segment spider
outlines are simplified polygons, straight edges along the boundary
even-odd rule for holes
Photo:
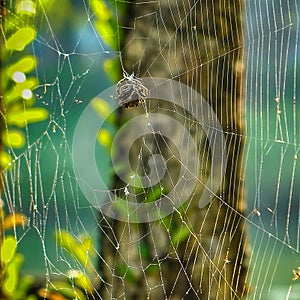
[[[149,94],[149,90],[143,85],[141,81],[132,74],[130,76],[126,73],[124,73],[124,78],[119,81],[116,86],[116,91],[117,95],[116,97],[118,100],[118,105],[124,107],[124,108],[133,107],[137,106],[145,101]]]

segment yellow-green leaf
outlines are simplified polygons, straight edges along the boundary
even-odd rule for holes
[[[91,237],[87,235],[83,236],[81,243],[82,241],[82,245],[86,251],[90,251],[88,252],[92,251],[93,247],[93,241]]]
[[[26,274],[22,274],[21,279],[19,276],[19,283],[17,287],[17,290],[14,291],[14,295],[15,299],[38,300],[37,299],[37,297],[35,295],[25,296],[29,290],[33,285],[35,281],[35,279],[32,275]],[[19,254],[15,255],[18,256]]]
[[[24,96],[24,91],[30,91],[36,87],[38,83],[38,80],[34,77],[30,77],[32,78],[29,78],[23,82],[16,83],[14,87],[11,90],[7,91],[5,95],[4,96],[4,105],[8,105],[14,102],[19,99],[19,98]]]
[[[61,231],[57,233],[58,242],[61,246],[63,248],[69,252],[74,257],[84,266],[88,269],[91,269],[91,262],[88,255],[88,251],[86,251],[85,246],[80,243],[68,232],[64,230]]]
[[[68,283],[61,281],[55,281],[50,283],[52,284],[48,286],[48,290],[44,289],[40,289],[38,292],[39,296],[40,296],[46,299],[53,299],[62,300],[68,298],[66,299],[86,300],[86,298],[82,291],[79,289],[73,286]],[[63,295],[60,297],[58,296]]]
[[[11,262],[7,267],[6,271],[6,275],[4,279],[2,287],[5,294],[10,296],[9,299],[11,299],[11,297],[16,295],[16,291],[18,286],[19,280],[19,271],[23,262],[23,256],[20,254],[16,254],[12,261]]]
[[[14,130],[7,130],[3,135],[3,142],[5,146],[16,148],[22,148],[25,144],[25,138],[24,134],[20,131]]]
[[[76,286],[77,286],[83,290],[87,291],[88,293],[92,293],[93,291],[93,286],[86,274],[83,273],[79,271],[77,273],[76,271],[76,276],[73,277],[76,284]]]
[[[98,142],[106,148],[110,148],[110,147],[112,143],[112,137],[110,133],[107,129],[103,128],[99,131],[98,136]]]
[[[34,2],[29,0],[28,0],[19,1],[19,2],[17,6],[17,13],[20,14],[25,14],[32,15],[36,14],[36,7]]]
[[[57,236],[58,242],[61,246],[62,247],[66,250],[72,252],[72,249],[76,249],[77,243],[75,239],[68,231],[62,230],[56,234]]]
[[[7,49],[21,51],[30,43],[35,39],[36,35],[36,31],[31,27],[23,27],[25,28],[21,28],[18,30],[7,40],[6,45]]]
[[[97,21],[96,23],[95,21],[95,26],[101,37],[105,43],[113,49],[117,49],[117,44],[116,33],[110,24],[111,23],[101,21]]]
[[[104,119],[107,119],[110,123],[114,124],[114,115],[112,114],[112,110],[109,104],[104,99],[100,98],[94,98],[91,104],[93,108],[99,115],[101,117]]]
[[[9,263],[12,259],[14,257],[17,246],[17,242],[15,238],[12,236],[7,236],[4,240],[1,251],[1,261],[5,263],[5,264]]]
[[[27,73],[31,71],[36,67],[37,63],[37,61],[35,57],[30,55],[28,55],[19,60],[15,63],[9,66],[7,70],[7,75],[10,77],[12,77],[15,72],[20,72]]]
[[[43,108],[37,108],[39,107],[35,108],[28,108],[22,111],[18,111],[10,112],[7,116],[7,124],[11,125],[15,125],[21,127],[23,127],[30,123],[42,121],[48,118],[48,114],[49,114],[47,110]]]
[[[12,160],[10,156],[7,152],[3,151],[0,151],[0,165],[2,169],[5,169],[11,166],[12,162]]]
[[[115,82],[119,81],[120,77],[121,69],[120,71],[120,66],[119,62],[115,59],[106,59],[103,63],[103,68],[106,73],[113,82]]]
[[[100,21],[106,21],[110,20],[113,16],[112,12],[111,11],[107,6],[103,0],[94,0],[90,2],[90,5],[92,10]]]

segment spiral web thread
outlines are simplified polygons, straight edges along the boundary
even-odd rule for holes
[[[102,89],[111,84],[102,77],[95,77],[103,60],[108,57],[123,58],[123,51],[115,52],[108,49],[101,40],[94,25],[95,18],[85,1],[81,0],[74,7],[82,23],[67,50],[64,39],[57,36],[54,9],[41,5],[43,1],[37,4],[41,13],[36,26],[41,29],[31,49],[40,60],[35,73],[40,83],[35,92],[38,105],[46,107],[50,114],[49,120],[41,125],[25,126],[28,146],[22,150],[8,149],[14,160],[13,168],[3,172],[4,188],[2,197],[7,213],[22,212],[29,218],[29,224],[23,228],[17,227],[11,232],[19,242],[19,250],[25,254],[24,272],[28,270],[35,275],[41,275],[46,287],[50,288],[57,278],[68,278],[74,269],[90,274],[94,292],[90,299],[100,299],[98,288],[101,283],[105,285],[105,280],[98,268],[98,263],[106,259],[99,248],[102,235],[108,231],[113,234],[112,228],[103,228],[107,217],[103,214],[100,220],[98,211],[84,197],[78,186],[78,179],[74,174],[71,158],[72,136],[77,121],[88,101],[100,92],[99,82],[103,82]],[[245,2],[245,20],[242,46],[245,50],[245,95],[246,145],[243,158],[246,174],[247,210],[244,218],[251,246],[249,253],[249,270],[246,276],[250,288],[249,299],[296,299],[299,294],[299,284],[297,278],[297,269],[300,265],[300,208],[299,131],[299,65],[299,4],[297,0],[280,0],[252,1]],[[134,158],[134,168],[140,168],[139,172],[147,174],[147,166],[143,165],[142,160],[165,152],[169,155],[166,162],[176,158],[184,145],[175,145],[155,133],[141,139],[140,154]],[[65,229],[81,244],[85,234],[94,238],[92,261],[92,271],[87,269],[71,254],[64,250],[53,236],[54,230],[61,234]],[[143,200],[149,192],[158,192],[153,188],[143,187],[134,174],[129,174],[129,181],[111,191],[129,201],[136,201],[136,196]],[[198,130],[193,127],[195,120],[176,107],[162,105],[154,110],[147,103],[139,109],[145,117],[151,113],[168,111],[177,117],[187,130]],[[164,253],[164,247],[174,240],[174,233],[169,232],[160,239],[155,238],[159,231],[155,224],[149,223],[147,235],[156,254]],[[140,256],[140,269],[144,275],[149,267],[142,264],[145,250],[141,247],[132,252],[132,257],[124,257],[125,266]],[[176,176],[167,169],[168,189],[160,182],[155,186],[164,193],[176,186]],[[191,29],[182,43],[186,45],[195,38],[193,32],[195,26],[191,23]],[[188,238],[194,238],[201,249],[198,233],[188,226]],[[110,241],[115,248],[126,245],[126,240],[121,238]],[[196,162],[197,166],[209,165],[209,153],[205,154],[201,160]],[[36,250],[36,269],[32,269],[33,260],[27,245]],[[111,259],[106,265],[113,275],[118,267]],[[165,253],[176,258],[180,244],[173,243],[172,253]],[[192,6],[185,13],[189,15],[205,13]],[[168,79],[176,79],[190,70],[181,70]],[[124,274],[115,277],[125,286],[127,281]],[[238,214],[237,209],[226,203],[229,212]],[[96,145],[99,157],[106,157],[100,146]],[[150,68],[143,74],[135,74],[139,77],[151,76]],[[201,144],[205,138],[200,132],[196,143]],[[165,278],[160,274],[160,286],[164,290]],[[157,261],[158,271],[165,258],[160,257]],[[163,21],[159,8],[154,16]],[[216,24],[206,24],[209,30],[214,30]],[[148,283],[148,293],[157,288]],[[140,20],[149,16],[146,10],[144,15],[136,17]],[[209,39],[203,41],[209,50],[211,46]],[[91,90],[90,95],[82,97],[84,90]],[[132,118],[138,110],[130,107]],[[206,254],[213,250],[213,243],[210,249],[202,249]],[[179,220],[183,211],[176,209]],[[134,183],[140,187],[134,190],[130,185]],[[227,6],[227,1],[222,0],[219,5]],[[212,57],[207,64],[221,57]],[[100,170],[106,164],[99,161]],[[99,171],[109,178],[109,172]],[[124,29],[120,21],[118,31]],[[150,147],[146,140],[150,138],[152,142]],[[128,27],[127,32],[133,31],[134,27]],[[153,62],[158,57],[152,57],[149,64]],[[180,34],[180,26],[174,31]],[[223,267],[232,261],[224,261]],[[159,55],[164,55],[164,51],[159,51]],[[154,126],[148,121],[148,127]],[[82,159],[87,159],[83,152]],[[132,70],[124,70],[130,74]],[[234,232],[235,228],[227,229]]]

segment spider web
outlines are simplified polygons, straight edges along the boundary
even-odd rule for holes
[[[119,48],[116,52],[104,43],[95,25],[97,17],[85,0],[70,2],[65,0],[60,10],[54,2],[38,1],[36,23],[38,34],[30,50],[39,60],[34,74],[40,82],[34,92],[38,106],[46,107],[49,112],[49,119],[43,123],[24,126],[28,145],[22,150],[7,149],[13,158],[13,168],[3,171],[3,200],[7,213],[21,212],[28,217],[28,227],[16,227],[12,231],[25,258],[23,272],[35,275],[49,291],[56,285],[58,280],[70,282],[70,289],[75,289],[77,272],[81,272],[89,277],[92,290],[82,290],[87,299],[127,298],[139,286],[145,290],[144,298],[175,298],[182,275],[185,279],[182,294],[193,295],[195,299],[200,299],[203,286],[208,286],[208,299],[224,299],[222,292],[214,294],[213,287],[220,276],[231,291],[231,297],[253,299],[297,299],[299,285],[295,271],[299,266],[300,239],[299,146],[299,111],[297,83],[299,79],[299,9],[297,0],[282,1],[276,0],[245,1],[244,10],[230,14],[227,1],[219,1],[213,12],[215,23],[197,23],[197,18],[206,20],[212,1],[174,1],[172,5],[167,1],[113,1],[109,5],[115,15],[118,26],[114,36]],[[117,106],[115,84],[104,74],[103,63],[108,59],[116,59],[121,66],[121,71],[136,75],[143,82],[143,77],[161,77],[186,83],[202,94],[218,115],[224,110],[228,120],[221,120],[227,145],[238,152],[240,145],[234,142],[241,134],[246,143],[240,157],[245,173],[240,175],[245,185],[244,193],[247,209],[242,209],[234,202],[223,201],[227,185],[223,182],[212,194],[215,199],[207,204],[207,208],[198,208],[199,196],[208,184],[209,173],[213,169],[212,148],[207,134],[209,130],[193,114],[199,107],[183,100],[170,90],[168,100],[150,100],[136,108],[129,108],[120,116]],[[100,95],[109,105],[113,121],[105,120],[103,127],[115,141],[113,154],[101,142],[90,141],[87,134],[80,135],[80,144],[93,144],[97,169],[108,190],[100,189],[101,201],[121,199],[134,203],[152,202],[174,190],[179,199],[186,200],[180,207],[173,204],[171,213],[160,216],[153,222],[130,223],[126,205],[119,207],[120,215],[115,218],[96,208],[80,185],[81,176],[73,170],[73,138],[81,116],[93,99]],[[224,60],[243,49],[244,76],[244,103],[241,114],[246,129],[241,133],[231,119],[234,105],[219,104],[239,98],[235,95],[214,102],[208,95],[220,96],[205,85],[210,81],[193,71],[199,69],[222,74],[216,88],[222,89],[232,75],[224,66]],[[228,264],[232,265],[234,275],[239,281],[241,260],[225,256],[229,249],[221,234],[215,234],[219,221],[224,223],[224,235],[234,236],[237,228],[228,223],[238,215],[245,224],[241,235],[248,247],[241,244],[236,253],[246,254],[249,268],[243,275],[249,289],[248,294],[239,295],[225,271]],[[94,242],[86,249],[90,262],[83,264],[73,250],[63,246],[58,236],[65,236],[67,231],[81,247],[88,235]],[[243,13],[243,31],[236,33],[241,40],[237,47],[231,40],[238,13]],[[118,137],[118,128],[140,116],[145,120],[138,119],[144,136],[136,136],[139,126],[133,123]],[[191,162],[195,164],[196,173],[186,172],[182,175],[186,180],[180,191],[176,190],[181,168],[189,171]],[[131,21],[126,22],[117,8],[121,4],[130,6]],[[224,40],[218,44],[224,47],[216,50],[216,28],[222,28]],[[185,140],[186,131],[178,135],[177,123],[170,123],[169,118],[180,123],[191,137]],[[230,185],[235,193],[242,187],[233,175]],[[86,166],[90,158],[83,150],[77,159]],[[174,265],[173,274],[165,273],[165,266],[171,258]],[[149,17],[154,23],[140,31],[138,23],[148,22]],[[208,247],[203,242],[203,234],[212,231]],[[100,112],[94,106],[95,114],[102,121],[101,108],[106,107],[101,100]],[[213,211],[216,204],[225,207],[225,213]],[[175,129],[164,137],[161,133],[170,126]],[[199,219],[209,220],[210,227],[208,231]],[[14,2],[8,2],[9,12],[14,14]],[[202,265],[211,265],[211,271],[206,275]],[[180,63],[176,54],[178,43],[181,48]],[[159,88],[159,83],[152,80],[152,91]],[[169,16],[165,16],[163,8],[170,5]],[[197,42],[197,32],[201,32],[205,38]],[[228,174],[238,170],[230,163]],[[195,140],[197,151],[186,146],[191,144]],[[201,255],[203,261],[199,263],[193,253]],[[113,288],[125,294],[112,295]],[[195,57],[192,64],[187,59],[188,54]],[[197,187],[191,189],[189,184],[194,181]],[[171,287],[168,280],[175,275]],[[152,118],[156,113],[165,117]],[[88,187],[95,195],[98,190]],[[184,161],[185,151],[190,155]],[[182,196],[187,189],[191,194]],[[229,13],[221,17],[220,11]],[[164,62],[167,72],[159,62]],[[153,35],[158,43],[152,43]],[[151,166],[155,174],[151,178]],[[194,277],[199,286],[194,286]]]

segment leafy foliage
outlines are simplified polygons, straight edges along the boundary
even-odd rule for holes
[[[37,65],[37,60],[33,55],[29,54],[27,50],[34,40],[37,34],[33,21],[36,11],[34,2],[30,1],[19,1],[15,12],[10,11],[5,15],[5,19],[2,25],[3,38],[5,43],[1,55],[1,59],[3,66],[1,70],[1,92],[3,95],[3,107],[2,118],[4,118],[4,130],[2,134],[3,145],[8,149],[15,149],[24,147],[26,141],[24,133],[21,129],[31,123],[42,121],[48,118],[48,111],[40,107],[34,107],[35,101],[33,91],[38,84],[38,79],[34,76],[29,75]],[[12,165],[13,160],[8,152],[2,150],[0,154],[0,165],[4,169]]]
[[[17,241],[15,237],[11,235],[6,235],[2,243],[1,248],[2,281],[1,290],[2,297],[5,297],[5,299],[14,300],[33,300],[37,298],[33,295],[28,295],[28,291],[29,291],[35,279],[30,275],[20,276],[20,270],[24,259],[21,254],[17,252]],[[3,230],[8,231],[16,228],[16,226],[27,226],[28,220],[25,215],[18,213],[14,214],[10,214],[6,216],[2,208],[3,204],[0,208],[0,223]]]
[[[4,46],[1,53],[1,80],[0,84],[2,97],[1,118],[2,126],[2,143],[6,150],[1,148],[0,155],[0,165],[2,170],[12,166],[13,159],[7,151],[11,152],[15,149],[24,147],[26,139],[22,129],[29,124],[45,120],[48,116],[48,111],[43,108],[34,107],[35,101],[33,91],[38,83],[37,77],[29,75],[37,66],[37,61],[35,57],[27,52],[28,47],[32,44],[37,34],[33,21],[36,12],[34,2],[30,1],[19,1],[15,8],[15,12],[3,9],[6,12],[4,20],[1,25],[2,38],[4,42]],[[27,226],[28,222],[26,216],[20,213],[13,213],[6,216],[3,207],[3,202],[1,202],[0,211],[0,227],[2,240],[1,241],[1,297],[7,299],[15,300],[22,299],[32,300],[37,299],[35,295],[28,295],[28,292],[34,282],[34,278],[29,275],[20,276],[20,269],[24,260],[22,255],[17,252],[17,241],[15,237],[6,233],[10,230],[14,230],[18,226]]]

